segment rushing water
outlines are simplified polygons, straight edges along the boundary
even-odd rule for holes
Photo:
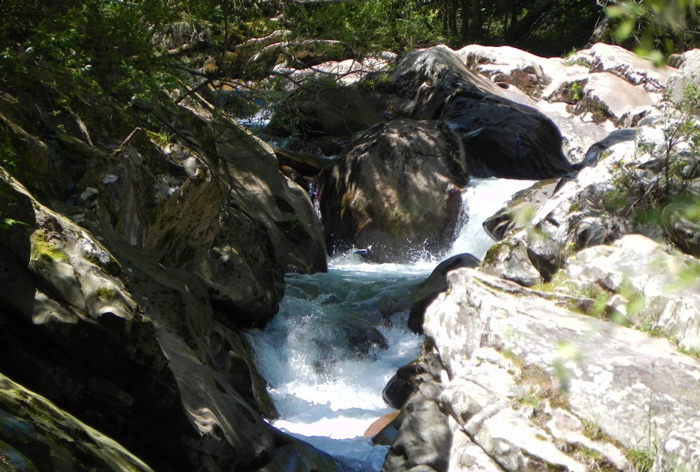
[[[329,273],[309,275],[292,274],[287,277],[287,289],[278,314],[264,330],[251,331],[248,336],[255,351],[258,366],[269,385],[269,391],[281,415],[273,425],[336,457],[345,469],[355,471],[377,471],[381,468],[387,448],[373,445],[363,434],[374,421],[391,411],[383,402],[381,392],[397,368],[416,358],[423,338],[408,332],[406,324],[412,291],[433,269],[440,259],[428,255],[422,260],[410,265],[365,263],[357,251],[331,258]],[[473,181],[463,195],[466,212],[451,251],[442,258],[467,251],[481,258],[492,243],[482,228],[482,222],[503,206],[513,193],[530,185],[529,181],[484,179]]]

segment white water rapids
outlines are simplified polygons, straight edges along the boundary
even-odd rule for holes
[[[424,339],[409,332],[406,325],[412,289],[426,277],[440,260],[429,255],[412,265],[366,263],[356,252],[332,257],[327,274],[289,275],[279,314],[262,330],[249,331],[248,337],[255,351],[257,365],[268,383],[270,393],[281,416],[271,424],[305,441],[337,458],[343,469],[353,471],[379,471],[388,448],[374,445],[363,434],[373,421],[392,411],[382,400],[382,389],[398,368],[414,360]],[[469,218],[461,227],[449,254],[440,254],[440,259],[468,251],[481,259],[492,242],[483,230],[481,223],[504,205],[516,191],[530,186],[533,182],[498,179],[473,180],[463,196]],[[385,350],[364,340],[367,332],[373,334],[369,341],[381,339],[373,327],[386,339]],[[360,353],[351,347],[359,344],[366,348]]]

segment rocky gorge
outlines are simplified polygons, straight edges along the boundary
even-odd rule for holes
[[[244,332],[272,321],[284,292],[284,274],[325,272],[327,252],[357,248],[372,262],[410,263],[430,255],[440,260],[469,211],[460,195],[476,177],[538,180],[484,225],[497,241],[480,261],[466,255],[440,266],[431,279],[382,310],[383,319],[410,310],[410,327],[426,335],[422,354],[391,380],[384,396],[400,414],[375,440],[390,446],[382,471],[697,470],[700,465],[700,384],[697,245],[695,115],[685,104],[697,80],[697,50],[674,58],[669,67],[657,68],[619,47],[598,43],[567,58],[542,58],[508,47],[469,46],[457,51],[441,46],[410,53],[348,85],[295,90],[259,138],[198,95],[163,110],[142,109],[130,117],[104,103],[79,102],[56,114],[32,96],[2,93],[0,114],[8,148],[19,158],[1,168],[0,228],[0,347],[0,464],[14,470],[344,471],[333,458],[268,424],[277,414]],[[359,334],[355,323],[353,340],[365,354],[383,343],[368,329]],[[264,133],[294,139],[295,148],[272,148]],[[145,115],[159,117],[170,132],[164,138],[149,128]],[[308,191],[310,179],[318,183],[318,196]],[[640,218],[656,205],[659,215]]]

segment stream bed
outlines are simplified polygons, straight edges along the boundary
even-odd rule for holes
[[[448,253],[437,255],[426,254],[412,264],[374,264],[363,261],[360,250],[334,256],[329,260],[329,272],[310,275],[291,274],[286,277],[286,292],[278,314],[263,330],[252,330],[246,334],[254,350],[259,370],[266,380],[280,417],[271,422],[274,426],[336,457],[343,469],[361,472],[380,471],[388,448],[374,445],[363,434],[375,420],[392,411],[382,400],[382,390],[398,368],[414,360],[419,352],[424,338],[410,332],[406,326],[413,291],[442,259],[468,251],[481,259],[492,242],[482,228],[482,222],[502,207],[512,194],[531,185],[532,181],[480,179],[473,181],[463,194],[465,212],[452,248]]]

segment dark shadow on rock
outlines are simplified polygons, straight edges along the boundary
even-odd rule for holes
[[[425,309],[439,294],[448,288],[447,275],[450,271],[463,267],[474,268],[478,266],[481,261],[471,254],[466,253],[450,257],[439,264],[425,281],[420,284],[414,296],[414,301],[410,311],[408,322],[408,327],[414,332],[420,334],[423,332],[423,322]]]

